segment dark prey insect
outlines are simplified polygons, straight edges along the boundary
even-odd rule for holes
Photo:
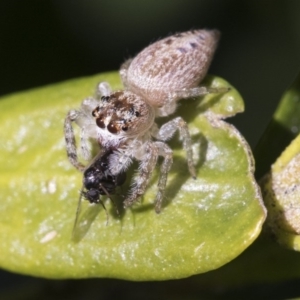
[[[106,212],[105,206],[100,196],[106,195],[111,199],[115,206],[118,214],[117,207],[113,200],[110,196],[115,193],[115,189],[120,186],[125,182],[126,178],[126,173],[122,172],[116,175],[112,175],[108,167],[109,163],[109,157],[113,151],[109,150],[99,154],[88,167],[84,170],[83,175],[83,185],[81,190],[75,219],[74,228],[75,229],[80,211],[81,204],[82,198],[89,201],[91,203],[101,204]]]
[[[87,167],[83,173],[83,188],[81,192],[82,196],[91,203],[101,203],[101,195],[105,195],[109,196],[114,193],[116,188],[124,183],[126,179],[126,173],[124,172],[120,173],[116,175],[112,175],[109,169],[109,162],[108,158],[113,152],[110,150],[99,156]]]
[[[85,98],[79,110],[71,110],[66,117],[65,126],[66,147],[69,160],[77,169],[82,170],[82,165],[77,159],[72,123],[75,122],[81,129],[81,151],[84,159],[90,159],[90,150],[87,142],[89,138],[95,139],[102,149],[114,149],[108,160],[108,168],[111,175],[117,176],[126,170],[134,158],[140,162],[138,172],[134,179],[130,190],[124,202],[124,207],[131,206],[143,195],[147,187],[159,156],[163,156],[158,183],[158,190],[155,201],[155,212],[160,212],[166,186],[167,177],[173,162],[173,151],[166,143],[178,130],[186,153],[188,168],[192,177],[197,177],[193,161],[192,142],[187,124],[181,116],[177,116],[159,128],[154,120],[158,117],[171,115],[176,111],[178,100],[197,97],[212,93],[221,93],[228,92],[228,88],[215,86],[211,87],[199,86],[206,74],[212,60],[220,34],[217,30],[193,30],[167,37],[148,46],[132,59],[127,61],[121,66],[120,73],[124,86],[124,90],[113,91],[107,82],[103,82],[98,85],[95,98]]]

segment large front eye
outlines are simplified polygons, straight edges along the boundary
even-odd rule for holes
[[[103,129],[105,128],[105,124],[102,117],[100,117],[96,119],[96,122],[97,126]]]
[[[113,124],[115,123],[110,122],[107,127],[108,131],[113,134],[116,134],[118,131],[117,127]]]

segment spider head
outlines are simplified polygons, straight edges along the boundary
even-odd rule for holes
[[[103,139],[116,139],[133,138],[143,134],[153,125],[155,114],[153,108],[139,96],[128,91],[117,91],[108,96],[103,96],[101,99],[100,105],[95,108],[92,113],[95,119],[96,124],[99,130],[99,136]]]

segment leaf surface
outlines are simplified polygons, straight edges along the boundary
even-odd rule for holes
[[[253,177],[253,159],[248,144],[234,127],[222,120],[243,110],[243,102],[238,92],[233,88],[226,94],[208,95],[201,99],[183,100],[175,115],[180,115],[188,122],[192,135],[197,173],[196,181],[189,175],[181,143],[176,136],[169,143],[174,152],[174,162],[168,180],[165,201],[162,211],[159,215],[155,213],[153,203],[157,189],[158,172],[154,172],[150,185],[140,203],[116,216],[114,208],[109,200],[104,200],[110,217],[107,225],[105,212],[100,205],[90,205],[84,201],[74,242],[71,236],[82,178],[82,174],[73,168],[66,158],[63,124],[66,113],[72,108],[78,108],[85,97],[93,95],[97,82],[107,81],[116,89],[121,88],[117,73],[108,73],[87,78],[73,80],[4,97],[0,100],[0,170],[1,174],[0,233],[2,238],[0,262],[1,267],[15,272],[51,278],[111,277],[132,280],[161,280],[185,277],[215,269],[234,259],[252,243],[260,232],[266,213],[262,203],[259,189]],[[203,84],[217,86],[229,86],[228,82],[216,77],[208,77]],[[114,198],[120,204],[131,180],[129,175],[128,181]],[[168,120],[162,118],[160,124]]]

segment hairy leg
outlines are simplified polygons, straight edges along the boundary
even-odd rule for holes
[[[183,148],[184,148],[186,152],[187,160],[189,171],[193,178],[196,178],[196,173],[193,161],[192,143],[188,127],[186,123],[181,117],[177,117],[163,125],[156,134],[155,137],[156,138],[160,140],[165,141],[169,140],[174,134],[179,129],[180,137],[182,140],[183,144]]]
[[[159,150],[155,142],[148,142],[147,146],[145,147],[145,151],[143,160],[141,160],[138,173],[133,182],[132,187],[129,193],[129,196],[125,199],[124,204],[125,209],[130,206],[136,202],[139,197],[143,195],[149,182],[152,173],[157,163],[158,156],[159,154]]]
[[[78,161],[77,153],[76,142],[73,129],[72,124],[76,118],[78,116],[79,112],[74,110],[70,110],[65,119],[64,126],[64,132],[66,144],[67,155],[70,162],[74,167],[81,171],[83,171],[85,167],[85,166]]]
[[[156,196],[155,205],[155,209],[156,213],[160,213],[164,194],[165,191],[168,174],[172,165],[173,161],[173,152],[166,143],[160,142],[155,142],[159,150],[159,155],[164,157],[164,160],[161,166],[160,173],[160,175],[158,183],[158,191]]]
[[[198,86],[200,87],[188,88],[180,90],[179,90],[171,94],[170,94],[163,107],[157,109],[157,115],[160,116],[166,116],[172,114],[176,109],[178,100],[183,99],[195,98],[209,94],[218,93],[225,93],[231,89],[228,87],[214,87]]]

